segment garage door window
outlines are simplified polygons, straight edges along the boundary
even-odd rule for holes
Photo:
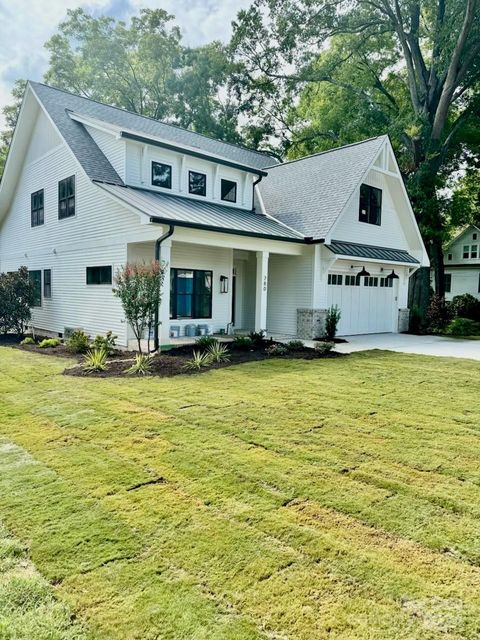
[[[384,277],[380,278],[380,287],[385,287],[389,288],[393,287],[393,278],[387,278]]]
[[[345,285],[348,286],[359,286],[360,284],[360,277],[358,276],[350,275],[346,275],[345,278]]]
[[[374,277],[370,276],[371,277],[365,277],[364,284],[366,286],[373,287],[377,287],[378,285],[378,277]]]
[[[343,276],[340,274],[329,274],[328,277],[328,284],[331,285],[342,285]]]

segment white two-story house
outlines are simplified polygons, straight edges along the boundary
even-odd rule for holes
[[[447,300],[452,300],[455,296],[468,293],[480,299],[480,229],[474,225],[470,225],[462,231],[450,242],[444,255],[445,275],[445,296]]]
[[[341,310],[340,335],[404,331],[408,324],[407,294],[409,278],[417,268],[430,264],[387,135],[283,164],[265,154],[222,142],[37,83],[29,82],[0,187],[0,271],[10,271],[26,264],[37,291],[32,323],[40,331],[63,335],[68,329],[81,327],[92,335],[113,331],[124,346],[134,337],[124,320],[121,304],[112,292],[117,269],[128,262],[147,262],[159,257],[166,271],[160,310],[160,344],[166,344],[174,337],[206,330],[213,332],[265,330],[270,334],[308,339],[321,335],[327,308],[337,304]]]

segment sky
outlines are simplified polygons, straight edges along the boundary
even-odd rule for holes
[[[175,16],[184,36],[184,43],[193,46],[216,40],[227,41],[231,33],[231,23],[240,9],[248,6],[252,0],[90,0],[86,2],[79,0],[0,0],[0,109],[11,101],[10,92],[15,80],[21,78],[41,81],[48,64],[48,54],[43,48],[44,43],[55,33],[57,25],[65,18],[67,9],[81,7],[97,15],[109,15],[118,19],[127,19],[144,7],[151,8],[162,8]],[[0,129],[5,124],[0,113]]]

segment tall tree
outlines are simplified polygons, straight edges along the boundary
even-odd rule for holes
[[[480,113],[480,0],[255,0],[250,9],[240,12],[234,27],[232,49],[241,68],[235,77],[235,86],[254,116],[252,131],[256,139],[271,140],[272,132],[284,137],[284,147],[295,147],[294,155],[347,142],[357,137],[389,132],[400,154],[407,185],[435,271],[436,291],[444,293],[443,244],[446,221],[439,192],[449,172],[477,149],[479,130],[469,125]]]
[[[19,113],[22,100],[26,85],[26,81],[17,79],[12,90],[12,103],[4,107],[2,111],[5,121],[6,126],[4,130],[0,132],[0,180],[3,173],[4,166],[7,158],[10,143]]]

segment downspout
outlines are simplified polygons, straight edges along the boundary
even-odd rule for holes
[[[155,242],[155,260],[160,262],[161,252],[161,244],[167,239],[173,235],[174,231],[174,226],[169,224],[169,228],[167,232],[158,238]],[[155,312],[154,321],[154,351],[157,352],[159,348],[159,309],[157,305]],[[166,284],[170,287],[169,283]]]
[[[259,174],[257,179],[253,182],[252,189],[252,211],[255,211],[254,201],[254,197],[255,189],[256,185],[260,183],[263,177],[261,174]]]

